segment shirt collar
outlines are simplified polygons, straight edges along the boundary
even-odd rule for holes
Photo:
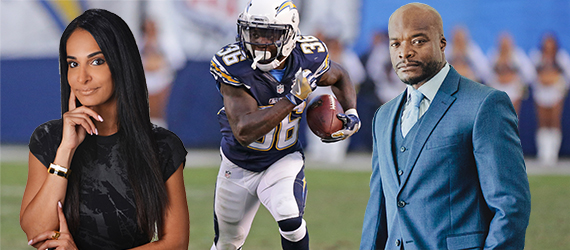
[[[446,62],[445,66],[433,77],[417,89],[424,95],[425,99],[426,98],[431,102],[434,98],[447,75],[450,69],[450,65]],[[413,87],[409,84],[407,87],[407,93],[411,93],[412,90],[413,92]]]

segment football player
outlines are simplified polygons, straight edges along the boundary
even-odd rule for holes
[[[356,108],[356,98],[355,91],[346,71],[338,64],[330,60],[327,48],[318,38],[311,36],[301,36],[299,29],[299,15],[295,5],[289,0],[251,0],[237,20],[238,35],[236,43],[227,45],[214,55],[211,61],[210,69],[223,98],[224,106],[218,113],[222,136],[221,145],[221,164],[216,185],[214,205],[214,219],[215,239],[211,250],[241,249],[260,204],[264,205],[278,223],[283,249],[309,249],[309,241],[306,224],[303,218],[307,190],[304,174],[304,158],[301,144],[298,140],[298,131],[308,95],[318,86],[330,86],[344,109],[345,114],[339,114],[338,118],[343,121],[344,127],[325,142],[333,142],[345,139],[355,133],[361,127]]]

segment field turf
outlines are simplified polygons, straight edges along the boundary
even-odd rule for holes
[[[364,212],[368,197],[368,185],[370,173],[365,171],[353,171],[312,169],[309,165],[306,174],[308,189],[308,198],[305,216],[309,229],[311,249],[321,250],[349,250],[358,249]],[[526,249],[568,249],[570,245],[570,176],[542,175],[531,175],[529,178],[532,196],[532,207],[531,218],[526,237]],[[191,221],[190,249],[209,249],[213,240],[212,207],[213,193],[217,167],[212,166],[201,168],[187,168],[184,174]],[[19,209],[26,181],[27,169],[26,163],[10,163],[1,164],[1,226],[0,249],[13,250],[34,248],[27,246],[27,240],[19,225]],[[244,250],[280,249],[280,240],[277,225],[264,207],[260,207],[249,236],[244,246]]]

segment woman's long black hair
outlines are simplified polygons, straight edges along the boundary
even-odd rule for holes
[[[114,94],[112,98],[116,98],[117,102],[118,128],[118,141],[122,164],[126,167],[129,181],[134,193],[138,226],[151,240],[156,233],[161,237],[163,232],[164,222],[164,215],[168,201],[165,185],[159,165],[157,144],[153,135],[149,112],[148,94],[143,66],[135,39],[127,24],[117,15],[108,11],[100,9],[91,9],[86,11],[71,22],[62,34],[59,51],[59,61],[61,84],[61,93],[62,115],[69,110],[70,88],[67,77],[68,68],[66,47],[68,38],[75,30],[80,29],[88,31],[94,38],[101,49],[110,69],[114,83]],[[88,135],[85,140],[77,149],[72,161],[72,168],[73,174],[70,175],[64,209],[71,232],[76,232],[79,226],[80,183],[81,169],[83,164],[96,156],[90,154],[88,149],[95,146]]]

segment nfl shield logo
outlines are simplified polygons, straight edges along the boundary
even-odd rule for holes
[[[278,94],[282,94],[284,91],[284,86],[283,84],[279,84],[277,87],[277,92]]]

